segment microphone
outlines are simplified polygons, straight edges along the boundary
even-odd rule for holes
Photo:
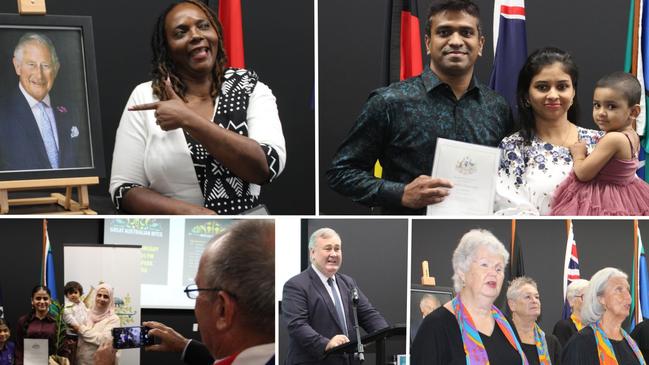
[[[358,320],[357,308],[359,301],[359,293],[357,288],[353,287],[351,290],[352,304],[353,304],[354,328],[356,333],[357,347],[357,351],[355,354],[355,356],[361,363],[364,362],[364,348],[361,339]]]
[[[352,288],[352,301],[355,307],[356,306],[358,305],[359,297],[357,288],[353,287],[355,288]]]

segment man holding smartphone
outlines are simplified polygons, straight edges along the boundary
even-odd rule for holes
[[[216,359],[213,364],[252,365],[271,365],[275,363],[274,346],[275,300],[274,296],[275,270],[275,228],[273,220],[244,220],[238,222],[223,233],[215,237],[202,254],[195,279],[196,285],[189,285],[184,291],[191,299],[196,299],[195,312],[201,335],[202,343],[192,340],[188,340],[169,327],[157,322],[144,322],[145,326],[150,327],[149,336],[158,337],[163,342],[146,348],[152,351],[183,351],[183,359],[186,363],[205,365]],[[114,365],[114,350],[105,343],[97,352],[95,358],[95,365]]]

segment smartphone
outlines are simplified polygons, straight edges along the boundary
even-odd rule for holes
[[[149,346],[154,344],[154,339],[148,335],[149,327],[141,326],[133,326],[131,327],[116,327],[112,329],[113,343],[113,348],[118,349],[137,348]]]

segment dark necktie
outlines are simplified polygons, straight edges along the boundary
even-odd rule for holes
[[[331,288],[334,299],[336,311],[338,315],[340,323],[343,325],[343,330],[344,328],[345,335],[347,335],[347,330],[346,321],[343,313],[342,304],[339,297],[336,289],[334,285],[334,280],[330,277],[327,281],[328,283]]]

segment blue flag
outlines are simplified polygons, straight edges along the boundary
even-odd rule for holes
[[[527,57],[527,50],[524,0],[495,0],[494,5],[494,61],[489,86],[505,98],[510,105],[515,116],[516,114],[516,88],[518,77],[518,73],[524,64]]]
[[[47,226],[47,220],[43,219],[43,245],[42,268],[42,274],[41,285],[44,285],[48,287],[51,293],[51,297],[53,301],[57,301],[57,295],[55,275],[54,264],[54,260],[51,247]]]

